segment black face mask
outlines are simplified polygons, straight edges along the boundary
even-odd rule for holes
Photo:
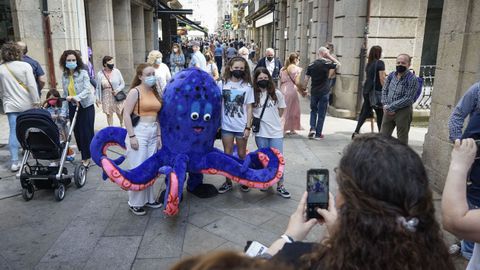
[[[113,70],[114,66],[114,64],[106,64],[107,68],[110,68],[108,69]]]
[[[208,56],[205,57],[207,62],[209,62],[211,58]]]
[[[258,82],[257,80],[257,85],[261,88],[267,88],[269,84],[269,81],[267,80],[259,80]]]
[[[396,71],[399,73],[402,73],[406,71],[407,69],[407,67],[401,65],[397,65],[396,67]]]
[[[243,77],[245,73],[243,70],[233,70],[231,73],[233,77],[237,78],[238,79],[244,78]]]
[[[272,61],[273,59],[273,57],[267,57],[268,62],[269,61]]]

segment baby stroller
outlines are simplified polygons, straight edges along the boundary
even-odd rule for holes
[[[64,199],[66,187],[73,179],[76,186],[80,188],[84,186],[86,181],[87,169],[82,163],[75,166],[73,174],[68,172],[68,170],[65,166],[66,157],[76,120],[79,105],[77,105],[74,117],[71,122],[66,141],[61,143],[60,141],[58,128],[48,111],[40,109],[31,109],[19,114],[16,124],[16,135],[18,140],[25,151],[17,178],[19,178],[22,188],[22,196],[27,202],[33,198],[35,189],[54,189],[55,200],[60,201]],[[58,164],[42,165],[38,160],[48,160],[52,161],[60,160]],[[30,164],[29,159],[31,155],[35,160],[34,164]]]

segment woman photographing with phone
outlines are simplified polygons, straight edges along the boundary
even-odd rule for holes
[[[303,196],[296,211],[292,214],[284,237],[274,242],[267,251],[274,259],[295,265],[297,269],[371,269],[375,270],[392,269],[396,270],[411,269],[454,269],[453,265],[442,237],[439,225],[435,218],[432,197],[425,169],[419,156],[412,149],[395,139],[376,134],[359,136],[346,148],[336,171],[336,178],[338,185],[338,192],[335,198],[330,194],[328,209],[316,210],[323,218],[323,222],[315,219],[306,220],[306,212],[307,192]],[[316,224],[325,224],[329,236],[318,243],[307,243],[301,242]],[[371,159],[374,152],[375,161]]]

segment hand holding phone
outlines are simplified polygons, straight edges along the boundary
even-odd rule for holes
[[[316,219],[323,220],[322,216],[317,212],[317,208],[328,209],[329,203],[329,171],[326,169],[311,169],[307,171],[307,183],[306,188],[308,193],[307,202],[307,219],[315,218]]]

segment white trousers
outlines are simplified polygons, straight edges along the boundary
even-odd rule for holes
[[[157,122],[144,122],[140,121],[134,129],[135,135],[138,141],[139,147],[137,150],[132,149],[130,145],[130,139],[127,135],[126,144],[127,149],[126,154],[128,163],[131,169],[137,167],[154,154],[157,150],[157,129]],[[128,191],[129,199],[128,204],[133,207],[143,207],[147,203],[153,203],[155,202],[153,185],[141,191]]]

